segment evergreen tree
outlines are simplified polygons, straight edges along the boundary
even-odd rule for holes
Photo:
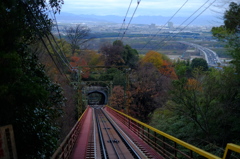
[[[1,21],[0,28],[0,77],[0,126],[12,124],[14,129],[18,158],[49,158],[56,147],[59,131],[56,120],[62,113],[62,106],[64,100],[61,89],[58,85],[51,82],[45,73],[44,66],[39,63],[37,55],[30,49],[29,45],[34,43],[38,39],[42,40],[45,35],[49,34],[52,22],[48,17],[47,11],[50,10],[56,13],[60,11],[62,0],[52,0],[48,3],[43,0],[36,1],[28,0],[12,0],[10,1],[4,0],[0,2],[0,17]]]
[[[234,3],[236,2],[231,2],[229,6],[229,8],[224,14],[224,18],[223,16],[224,21],[224,25],[218,27],[214,27],[212,28],[212,32],[213,36],[226,43],[226,47],[233,58],[233,59],[232,63],[236,66],[236,70],[239,74],[240,72],[240,35],[239,37],[240,29],[240,4]]]

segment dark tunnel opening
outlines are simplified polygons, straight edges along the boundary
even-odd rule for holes
[[[98,91],[95,91],[88,93],[88,105],[103,105],[107,104],[107,95],[104,93]]]

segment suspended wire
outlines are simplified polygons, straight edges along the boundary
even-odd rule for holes
[[[179,28],[186,22],[194,15],[204,6],[208,3],[207,2],[211,1],[209,0],[208,0],[204,3],[195,11],[186,19],[173,31],[175,31]],[[161,42],[165,41],[169,36],[170,38],[170,35],[166,36],[162,41],[161,39],[160,43],[155,45],[154,48],[158,46]]]
[[[59,36],[62,48],[62,50],[61,51],[68,64],[68,66],[69,64],[71,68],[71,65],[69,63],[69,62],[66,57],[64,53],[62,52],[63,48],[63,44],[62,39],[59,28],[55,14],[52,15],[54,15],[54,19],[56,24],[57,31]],[[52,8],[52,12],[55,12],[53,10]]]
[[[55,38],[51,32],[51,31],[52,30],[48,29],[49,35],[51,36],[51,40],[48,35],[48,34],[45,34],[46,38],[48,39],[49,43],[51,46],[55,55],[56,53],[58,56],[71,71],[72,68],[69,63],[66,63],[62,56],[60,54],[52,43],[52,39],[58,48],[59,51],[60,49],[60,51],[64,56],[64,52],[63,54],[62,51],[58,44],[59,43],[57,43]],[[42,20],[45,24],[46,25],[47,25],[44,19],[43,20],[43,16],[41,16]],[[43,13],[39,12],[40,15],[43,15],[41,14]]]
[[[59,29],[55,14],[54,15],[54,11],[52,7],[50,7],[52,11],[53,12],[49,12],[52,17],[52,18],[55,22],[55,26],[56,26],[60,41],[61,45],[61,49],[58,44],[59,43],[57,43],[55,38],[51,32],[52,31],[49,31],[52,38],[57,47],[60,52],[60,53],[56,51],[59,56],[65,64],[71,71],[72,67],[66,57],[62,50],[63,50],[63,44],[61,35]],[[49,4],[48,7],[49,9]],[[61,53],[62,55],[59,54]]]
[[[203,7],[211,0],[208,0],[204,3],[195,11],[186,19],[173,31],[175,31],[179,28],[192,17]],[[169,35],[165,37],[160,43],[164,41],[169,37],[171,36]],[[154,47],[154,48],[158,46],[160,44],[156,44]]]
[[[58,26],[55,14],[54,15],[54,11],[52,7],[48,4],[47,6],[49,11],[48,13],[49,13],[52,19],[53,21],[54,19],[57,28],[60,39],[60,43],[62,44],[62,49],[59,46],[54,36],[49,28],[46,29],[48,29],[48,33],[47,35],[46,33],[45,35],[47,38],[55,54],[59,55],[58,56],[63,62],[71,71],[72,67],[66,57],[62,50],[64,49],[63,48],[62,40]],[[57,50],[52,43],[52,41],[51,40],[52,39],[55,44],[56,47],[57,45],[57,47],[60,52],[60,54]],[[43,16],[41,16],[42,19],[45,24],[46,25],[47,25],[45,19],[44,21]],[[51,37],[51,39],[48,36],[48,35],[49,34]],[[40,15],[43,15],[41,14],[43,13],[39,12]]]
[[[35,28],[40,39],[42,43],[46,49],[50,57],[54,63],[54,64],[58,70],[61,75],[62,75],[70,82],[69,78],[67,77],[65,73],[62,72],[55,60],[51,54],[50,50],[48,49],[47,45],[42,37],[43,37],[40,32],[36,25],[36,24],[40,24],[38,20],[33,13],[33,9],[32,11],[31,7],[27,6],[29,5],[27,4],[23,1],[22,1],[30,11],[30,13],[35,20],[36,22],[34,23],[32,19],[28,17],[27,17],[32,26],[35,27]],[[45,36],[50,40],[47,34],[45,32],[44,35]],[[45,20],[43,19],[44,23],[46,24]],[[42,17],[42,13],[39,14],[41,14],[41,18],[44,18]]]
[[[193,13],[183,22],[176,28],[179,28],[180,27],[186,22],[193,16],[203,7],[211,0],[208,0],[203,4]],[[204,11],[205,11],[205,10],[204,9]]]
[[[140,51],[141,51],[155,38],[163,28],[165,26],[170,22],[181,9],[187,4],[188,0],[186,0],[184,4],[179,8],[169,20],[159,29],[157,33],[153,36],[152,37],[143,47]]]
[[[58,56],[70,70],[72,69],[71,64],[70,66],[69,62],[66,57],[62,50],[63,49],[62,39],[60,38],[60,41],[62,45],[62,49],[59,46],[57,42],[50,29],[48,31],[50,36],[51,36],[51,39],[47,36],[49,35],[45,35],[47,38],[55,54],[59,55]],[[52,12],[49,12],[52,17],[53,21],[54,19],[55,21],[59,35],[61,37],[58,26],[55,14],[54,13],[53,8],[48,5],[48,9],[49,11],[51,7]],[[60,54],[57,50],[54,46],[55,45],[53,45],[51,40],[52,39],[55,44],[56,47],[57,45],[57,47],[60,52]],[[44,22],[44,18],[43,21],[45,24],[46,25],[47,25],[45,21]],[[42,15],[41,11],[40,14]]]
[[[123,33],[122,37],[121,38],[121,42],[123,38],[126,33],[126,31],[127,31],[130,24],[136,12],[141,1],[142,0],[138,0],[137,3],[137,5],[131,18],[129,22],[127,27]]]
[[[126,17],[127,17],[129,10],[131,6],[133,0],[131,0],[130,4],[129,5],[128,9],[125,16],[121,27],[119,31],[118,37],[117,40],[119,38],[121,30],[123,29],[123,26],[125,26]]]
[[[173,36],[168,35],[167,37],[162,40],[161,40],[159,44],[156,45],[158,45],[162,43],[163,41],[167,41],[166,40],[169,36],[171,40],[172,39],[176,36],[186,28],[193,22],[201,15],[210,7],[217,1],[215,0],[211,3],[201,12],[192,20],[184,27],[177,33],[173,34]],[[161,49],[162,47],[166,45],[167,44],[165,44],[161,46],[157,51]]]

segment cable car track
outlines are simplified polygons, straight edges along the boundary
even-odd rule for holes
[[[142,158],[129,142],[122,134],[108,116],[103,110],[104,109],[94,109],[94,113],[95,115],[97,128],[99,139],[99,143],[101,151],[101,158],[106,159],[112,158],[121,159],[127,159],[134,158],[138,159]]]

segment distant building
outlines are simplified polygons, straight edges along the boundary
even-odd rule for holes
[[[150,29],[155,29],[156,28],[156,24],[152,24],[150,25],[149,26]]]
[[[169,29],[173,29],[173,22],[168,22],[168,27]]]

